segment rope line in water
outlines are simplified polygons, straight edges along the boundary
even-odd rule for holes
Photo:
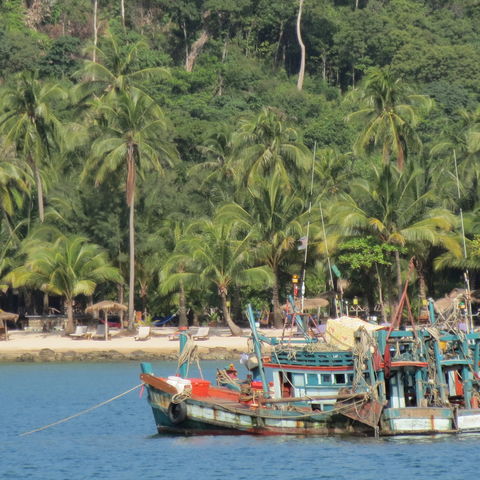
[[[126,395],[131,392],[139,388],[144,384],[142,383],[130,389],[107,400],[88,408],[68,417],[62,419],[39,428],[19,434],[18,437],[29,435],[46,429],[66,422],[72,419],[94,410]]]

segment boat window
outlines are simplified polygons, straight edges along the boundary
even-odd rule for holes
[[[319,385],[319,381],[318,376],[317,374],[307,374],[307,383],[308,385],[317,386]]]
[[[321,384],[324,385],[331,385],[332,383],[331,374],[322,374],[321,377]]]
[[[293,374],[293,383],[295,387],[301,387],[305,386],[305,378],[304,374]]]
[[[353,374],[348,374],[348,382],[349,384],[353,384],[354,376]]]
[[[334,383],[337,384],[345,384],[346,382],[346,375],[344,374],[335,374],[334,377]]]

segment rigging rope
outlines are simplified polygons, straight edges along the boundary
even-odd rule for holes
[[[122,397],[135,390],[139,388],[144,384],[142,383],[130,389],[107,400],[88,408],[77,413],[73,415],[69,416],[57,421],[36,429],[19,434],[18,436],[24,436],[32,434],[46,429],[66,422],[70,420],[92,411],[113,401]]]

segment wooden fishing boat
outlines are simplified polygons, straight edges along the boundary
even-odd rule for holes
[[[247,434],[270,435],[286,434],[303,435],[375,435],[381,412],[382,405],[366,384],[353,388],[353,356],[347,352],[317,352],[306,349],[305,344],[296,348],[296,361],[292,361],[277,339],[264,338],[257,332],[251,309],[249,317],[256,352],[248,357],[251,374],[244,383],[233,382],[228,386],[215,386],[203,379],[184,378],[184,364],[180,366],[180,377],[159,378],[153,375],[150,364],[143,363],[141,378],[148,390],[148,399],[152,409],[158,431],[185,434]],[[261,340],[277,346],[274,357],[263,357],[260,348]],[[180,334],[181,350],[188,349],[188,339],[185,334]],[[265,372],[267,368],[271,370],[273,379],[271,383],[267,383]],[[254,381],[252,377],[257,375],[262,379]]]

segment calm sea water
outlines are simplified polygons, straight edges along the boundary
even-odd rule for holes
[[[427,479],[472,480],[479,476],[480,436],[393,439],[319,438],[234,436],[175,437],[156,434],[153,418],[145,397],[139,399],[139,389],[110,404],[61,425],[28,436],[18,437],[20,433],[45,425],[101,402],[138,384],[139,365],[131,363],[113,364],[14,364],[0,365],[0,479],[76,480],[81,479],[148,479],[198,480],[209,479],[234,480],[249,479],[304,480],[334,479],[338,480]],[[158,363],[153,365],[156,374],[171,374],[175,367],[172,363]],[[212,362],[206,365],[205,377],[212,379],[218,363]]]

